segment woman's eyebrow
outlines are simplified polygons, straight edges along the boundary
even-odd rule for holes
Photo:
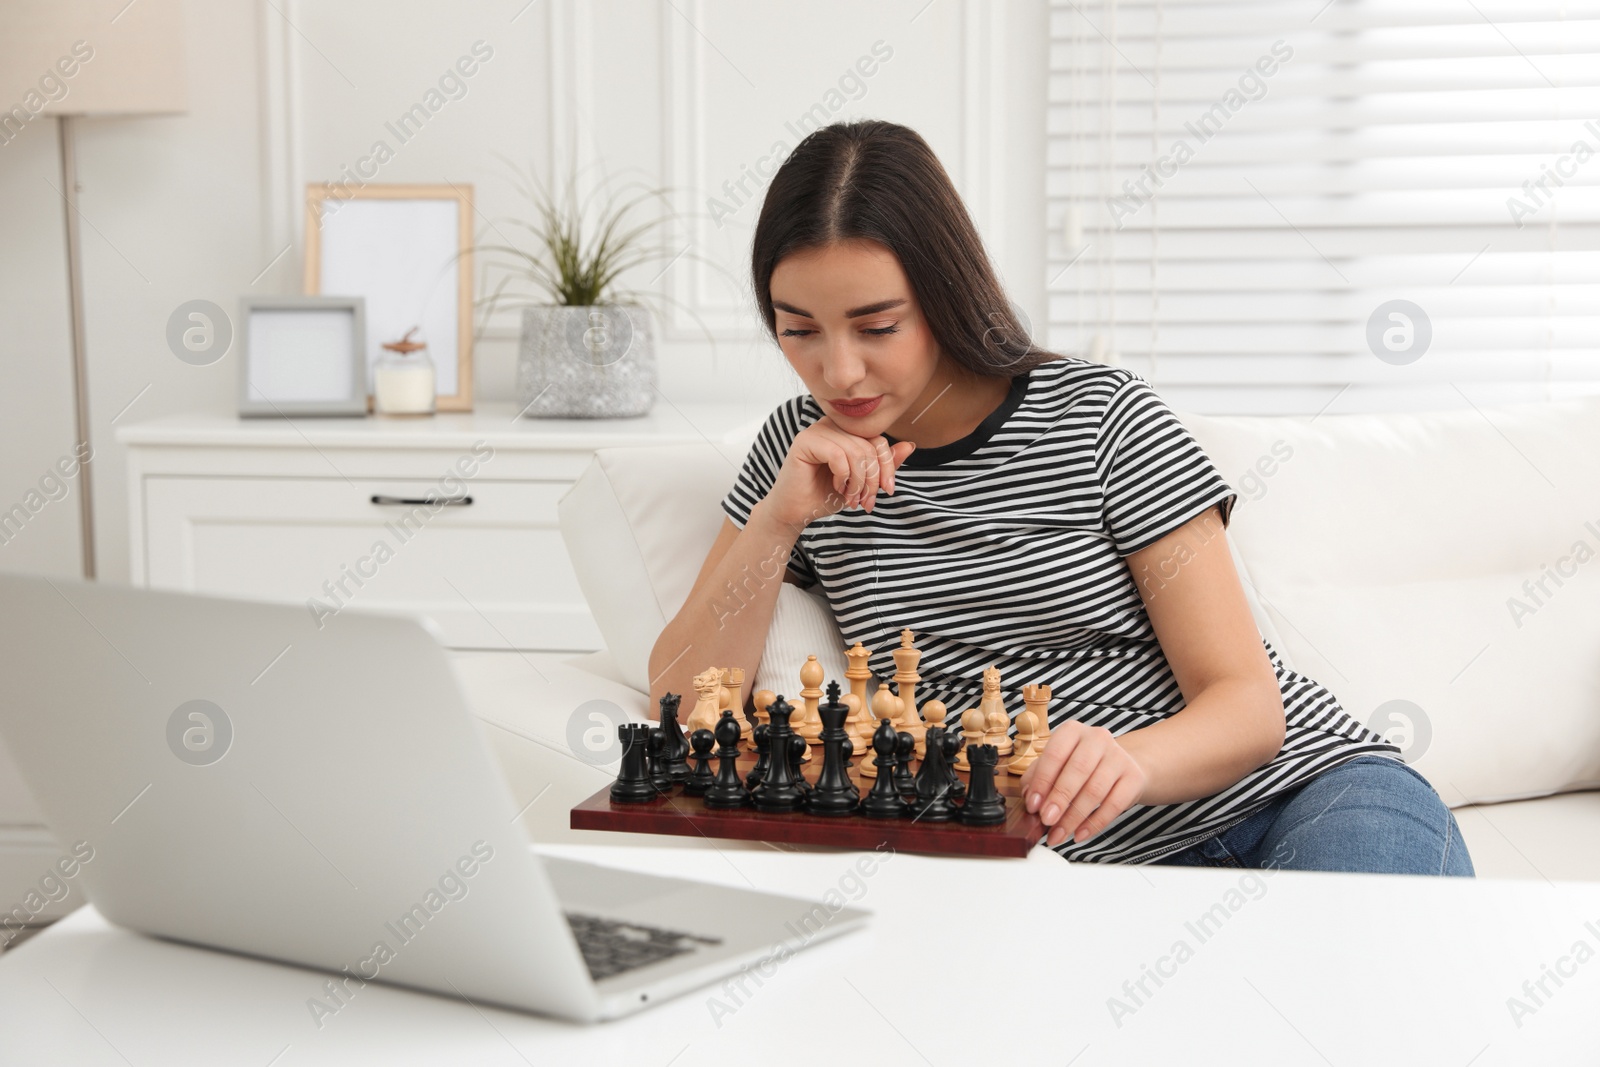
[[[866,305],[845,312],[845,318],[855,318],[873,314],[900,306],[907,302],[905,298],[893,298]],[[772,305],[777,309],[806,318],[814,317],[808,312],[782,301],[774,300]]]

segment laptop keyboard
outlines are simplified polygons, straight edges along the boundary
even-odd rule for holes
[[[695,950],[698,946],[722,944],[720,939],[589,915],[568,912],[565,917],[574,934],[592,978],[599,980]]]

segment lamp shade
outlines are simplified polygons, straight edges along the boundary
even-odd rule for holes
[[[186,109],[186,73],[182,0],[6,0],[0,7],[0,121],[21,109],[30,118],[42,115],[133,115],[181,113]]]

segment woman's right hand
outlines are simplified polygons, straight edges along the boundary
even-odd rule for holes
[[[846,432],[826,415],[801,431],[793,440],[775,482],[763,502],[773,516],[793,528],[802,528],[814,520],[857,505],[870,513],[880,489],[892,495],[895,487],[895,472],[917,446],[905,440],[890,446],[885,436],[862,437]]]

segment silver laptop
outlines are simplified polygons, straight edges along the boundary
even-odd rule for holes
[[[0,573],[0,730],[89,899],[109,921],[152,935],[333,971],[312,988],[308,1008],[317,1021],[357,1004],[368,981],[408,986],[468,1000],[587,1021],[620,1016],[864,923],[868,913],[809,901],[542,857],[532,851],[497,763],[462,697],[447,653],[422,619],[346,609],[319,627],[302,607]]]

